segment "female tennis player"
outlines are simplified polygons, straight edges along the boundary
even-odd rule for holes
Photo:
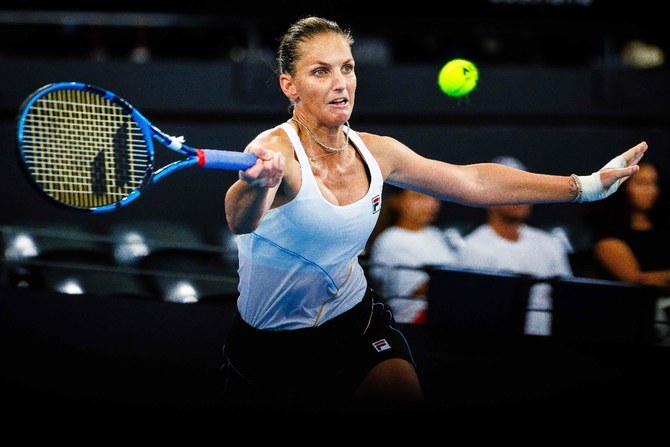
[[[306,17],[292,24],[279,42],[277,63],[279,85],[289,102],[290,119],[259,134],[244,150],[259,157],[255,165],[239,173],[239,178],[225,194],[227,224],[238,237],[240,279],[237,317],[224,345],[227,402],[239,409],[340,410],[421,410],[424,396],[410,348],[395,324],[390,308],[375,298],[357,259],[377,221],[384,182],[435,196],[442,200],[476,207],[520,203],[582,202],[603,199],[615,191],[620,183],[635,173],[648,146],[643,141],[607,163],[603,169],[588,176],[564,176],[533,173],[491,163],[461,165],[425,158],[392,137],[354,131],[348,123],[354,109],[357,82],[351,32],[324,18]]]

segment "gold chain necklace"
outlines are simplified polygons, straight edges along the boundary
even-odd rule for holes
[[[308,157],[308,160],[312,163],[316,162],[314,161],[321,158],[330,156],[335,154],[338,152],[327,152],[327,153],[319,155],[311,156]],[[310,143],[310,147],[311,149],[311,145]]]
[[[328,156],[344,151],[348,147],[349,143],[349,136],[350,126],[348,121],[344,123],[347,127],[346,135],[346,139],[344,143],[341,147],[337,148],[326,145],[319,141],[318,139],[303,122],[294,117],[290,118],[297,123],[306,130],[309,136],[318,144],[327,150],[329,153],[316,156],[309,157],[309,162],[314,162],[316,159]]]

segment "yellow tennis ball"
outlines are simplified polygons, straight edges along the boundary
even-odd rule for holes
[[[445,64],[440,71],[438,77],[438,84],[441,90],[449,96],[456,97],[460,97],[468,94],[476,87],[479,77],[478,69],[472,62],[464,59],[453,59]]]

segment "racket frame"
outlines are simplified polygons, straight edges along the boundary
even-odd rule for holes
[[[185,144],[183,137],[174,137],[162,131],[147,119],[143,114],[124,99],[112,92],[94,85],[78,82],[60,82],[46,85],[37,90],[24,100],[19,110],[19,114],[17,118],[17,145],[18,153],[24,172],[29,178],[32,184],[45,196],[58,205],[71,209],[81,210],[93,213],[100,213],[112,211],[124,206],[135,200],[148,188],[174,172],[190,167],[197,166],[221,169],[246,169],[255,163],[256,157],[252,154],[233,151],[227,151],[208,149],[197,149]],[[121,107],[126,115],[135,122],[143,135],[146,148],[148,162],[145,174],[140,185],[119,200],[109,204],[93,207],[80,207],[62,202],[49,194],[41,187],[30,171],[23,152],[26,121],[28,113],[35,102],[50,93],[59,90],[77,90],[89,92],[99,96]],[[174,161],[154,171],[155,165],[155,153],[154,140],[186,158]]]

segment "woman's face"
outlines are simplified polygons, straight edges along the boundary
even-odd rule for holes
[[[433,223],[439,215],[441,207],[441,200],[428,195],[409,190],[403,190],[394,197],[393,205],[399,214],[400,218],[404,223],[410,221],[421,227]]]
[[[658,173],[655,167],[649,164],[641,163],[639,172],[635,175],[629,178],[626,182],[627,183],[626,192],[630,203],[635,211],[648,211],[653,208],[657,200],[660,191]]]
[[[350,118],[353,108],[357,82],[354,69],[355,65],[350,46],[343,36],[333,33],[323,33],[303,42],[300,47],[301,54],[297,61],[294,75],[286,77],[286,81],[283,85],[284,92],[295,104],[296,112],[310,116],[317,122],[327,126],[339,126]]]

